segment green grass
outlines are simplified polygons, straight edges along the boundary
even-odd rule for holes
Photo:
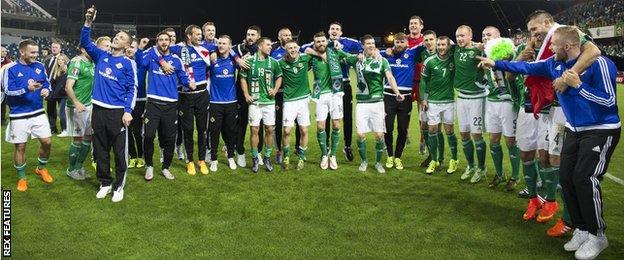
[[[15,185],[17,179],[12,160],[13,146],[3,141],[1,161],[2,189],[13,189],[13,256],[20,258],[172,258],[176,257],[271,258],[328,258],[423,258],[446,259],[467,258],[514,259],[571,258],[572,254],[563,251],[562,246],[568,238],[548,238],[544,232],[551,225],[523,221],[521,217],[527,200],[518,199],[516,193],[488,189],[484,182],[474,185],[459,181],[459,174],[448,176],[441,171],[429,177],[416,165],[425,158],[418,154],[419,132],[415,126],[418,113],[412,113],[411,141],[403,157],[407,169],[402,171],[390,170],[383,176],[370,169],[364,174],[357,171],[359,158],[349,164],[340,153],[338,171],[320,171],[318,167],[318,145],[315,138],[315,130],[311,128],[308,163],[302,172],[277,170],[270,174],[253,175],[249,169],[229,170],[220,152],[219,172],[215,174],[191,176],[185,175],[182,161],[175,160],[172,170],[178,179],[169,182],[158,174],[152,182],[144,182],[142,170],[134,169],[129,172],[125,197],[121,203],[113,204],[110,199],[96,200],[97,180],[74,181],[64,176],[69,139],[54,138],[53,150],[49,166],[55,178],[54,184],[46,185],[33,174],[38,143],[31,141],[27,149],[27,171],[30,187],[26,193],[16,192]],[[602,183],[607,230],[610,246],[600,256],[604,259],[620,259],[624,252],[624,187],[606,178]],[[624,145],[619,145],[614,155],[608,173],[624,179]],[[465,167],[463,152],[459,148],[460,172]],[[369,158],[374,158],[372,135],[369,139]],[[624,109],[624,96],[619,85],[619,106]],[[489,154],[487,161],[489,177],[494,171]]]

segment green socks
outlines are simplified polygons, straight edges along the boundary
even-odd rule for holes
[[[257,158],[258,156],[258,148],[252,148],[252,153],[251,151],[252,158]]]
[[[428,129],[421,129],[421,134],[425,142],[425,144],[429,144],[428,143],[429,134]]]
[[[490,151],[494,164],[496,172],[496,174],[500,177],[504,177],[503,174],[503,153],[501,145],[495,143],[490,145]]]
[[[559,176],[559,168],[557,167],[551,167],[543,170],[543,177],[545,178],[544,182],[544,186],[546,189],[546,198],[548,201],[552,201],[556,200],[556,192]]]
[[[383,154],[384,151],[386,147],[385,146],[385,140],[383,139],[380,139],[376,140],[376,163],[382,162],[381,161]]]
[[[478,163],[478,167],[482,170],[485,169],[486,149],[486,144],[482,137],[481,139],[475,141],[476,150]]]
[[[457,160],[457,147],[458,141],[456,135],[453,133],[447,135],[448,142],[451,153],[451,159],[456,160]],[[443,151],[443,150],[444,149],[440,150]],[[443,140],[442,143],[443,145]]]
[[[47,158],[44,158],[38,157],[38,163],[39,161],[38,168],[39,169],[45,169],[46,165],[48,161],[47,162]]]
[[[439,159],[438,152],[438,134],[437,132],[435,133],[429,133],[428,143],[429,147],[429,150],[432,160],[436,160]]]
[[[339,141],[340,133],[340,131],[338,130],[333,129],[331,133],[331,144],[330,155],[332,156],[336,156],[336,153]]]
[[[474,150],[475,148],[472,139],[467,139],[469,140],[462,140],[462,144],[464,152],[468,165],[470,168],[474,167]]]
[[[318,132],[317,133],[317,139],[320,147],[321,153],[321,155],[327,155],[327,136],[325,131],[320,131]]]
[[[438,140],[437,144],[438,148],[438,162],[443,162],[444,160],[445,146],[444,145],[444,135],[441,133],[443,132],[438,132],[437,138]]]
[[[265,146],[265,157],[270,157],[272,152],[272,147],[270,147],[266,145]]]
[[[18,176],[20,179],[24,179],[26,178],[25,171],[26,165],[25,163],[21,165],[14,165],[15,169],[17,170]]]
[[[366,140],[360,140],[359,137],[357,141],[358,151],[359,153],[362,161],[365,162],[367,161],[366,148]]]
[[[527,162],[523,162],[523,170],[525,182],[526,183],[530,198],[537,196],[537,181],[538,169],[537,162],[533,160]]]
[[[300,159],[305,161],[306,159],[305,152],[306,154],[307,147],[301,147],[300,145],[298,153],[299,160]]]
[[[290,147],[291,146],[287,145],[282,148],[284,155],[284,157],[286,157],[290,156]]]
[[[512,170],[511,177],[512,179],[517,180],[518,180],[519,175],[520,157],[520,153],[519,149],[515,144],[514,146],[510,146],[508,147],[510,160]]]
[[[77,143],[72,142],[71,144],[70,142],[69,153],[69,162],[68,171],[72,171],[76,169],[77,160],[81,153],[82,149],[82,144],[80,143],[75,144]]]

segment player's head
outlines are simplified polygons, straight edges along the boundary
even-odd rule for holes
[[[487,41],[501,37],[499,29],[493,26],[486,26],[482,32],[482,41],[484,44],[488,42]]]
[[[230,52],[230,51],[232,47],[232,40],[230,36],[228,35],[220,35],[217,41],[218,50],[219,54],[224,55]]]
[[[406,35],[403,33],[396,33],[398,34],[394,35],[394,48],[397,54],[398,53],[403,52],[408,46],[408,40],[407,35]]]
[[[245,43],[249,45],[252,45],[256,43],[261,36],[261,31],[260,27],[256,25],[251,25],[253,26],[248,27],[246,33]]]
[[[368,34],[361,37],[360,41],[362,42],[364,50],[366,53],[370,54],[376,49],[374,37]]]
[[[315,34],[313,38],[313,48],[318,52],[323,53],[326,51],[327,45],[327,38],[325,33],[323,32],[319,32]]]
[[[409,21],[409,26],[408,28],[410,32],[410,34],[415,35],[419,35],[424,27],[424,23],[421,17],[416,15],[415,15],[411,17]]]
[[[580,53],[580,40],[578,31],[577,27],[571,26],[564,26],[556,29],[553,35],[551,43],[550,48],[555,54],[555,60],[566,61],[570,59],[576,58]]]
[[[423,42],[428,51],[433,52],[435,51],[437,47],[436,44],[436,33],[432,30],[426,30],[423,35],[424,39]]]
[[[339,39],[342,35],[343,33],[342,28],[342,24],[336,21],[335,21],[331,23],[330,24],[328,32],[330,40],[335,40]]]
[[[193,45],[199,45],[202,40],[202,31],[200,27],[196,25],[193,24],[186,27],[185,32],[186,37],[187,41],[188,42]]]
[[[446,56],[448,53],[450,46],[450,38],[446,36],[441,36],[437,38],[436,45],[436,50],[439,56]]]
[[[271,40],[267,37],[262,37],[257,40],[257,44],[258,52],[260,52],[265,56],[269,56],[271,51]]]
[[[54,42],[51,43],[51,47],[50,49],[52,54],[56,56],[57,55],[61,53],[61,46],[59,42],[54,41]]]
[[[291,39],[292,40],[287,41],[284,46],[287,52],[287,58],[294,59],[298,57],[299,55],[299,48],[300,48],[297,42],[296,41]]]
[[[98,48],[107,52],[111,52],[111,38],[107,36],[104,36],[97,38],[95,42]]]
[[[39,54],[39,48],[37,42],[31,39],[27,39],[22,41],[21,41],[18,46],[20,55],[20,59],[24,62],[28,64],[36,62],[37,58]]]
[[[41,49],[41,55],[42,57],[46,57],[48,56],[50,52],[49,49],[44,47],[44,48]]]
[[[528,16],[526,20],[527,28],[531,36],[535,37],[538,41],[542,41],[546,36],[551,27],[554,25],[554,21],[553,16],[549,13],[543,10],[536,10]]]
[[[278,40],[279,40],[281,45],[284,46],[285,46],[286,43],[292,40],[292,34],[289,28],[285,27],[283,28],[281,28],[278,32]]]
[[[79,54],[80,55],[90,60],[91,60],[91,58],[87,52],[86,49],[85,49],[81,47],[78,48]]]
[[[469,45],[472,41],[473,33],[472,35],[472,30],[469,26],[465,25],[462,25],[457,28],[456,33],[456,38],[457,42],[460,47],[465,47]]]
[[[132,38],[129,33],[128,33],[124,31],[119,31],[112,40],[111,43],[111,49],[114,50],[124,51],[130,46],[132,39]]]
[[[158,47],[159,51],[164,53],[168,51],[169,47],[171,44],[171,38],[167,32],[165,31],[161,31],[157,36],[156,40],[156,44]]]
[[[177,40],[176,30],[170,27],[169,28],[165,28],[163,31],[167,33],[170,37],[171,41],[171,45],[175,44]]]
[[[215,40],[216,32],[216,27],[213,22],[208,21],[202,25],[202,29],[205,40],[211,41]]]
[[[133,37],[130,45],[125,51],[126,58],[127,57],[131,59],[134,59],[134,57],[138,47],[138,42],[137,38]]]

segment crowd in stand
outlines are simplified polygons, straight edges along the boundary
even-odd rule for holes
[[[21,37],[25,39],[30,38],[34,40],[39,43],[41,47],[40,52],[39,58],[42,60],[46,58],[49,54],[49,49],[53,41],[54,42],[58,42],[66,55],[70,57],[74,57],[78,54],[77,47],[79,44],[77,40],[70,40],[54,39],[46,37]],[[5,46],[3,43],[3,46],[7,49],[9,57],[14,58],[19,56],[18,47],[16,43],[12,43]]]
[[[33,6],[25,0],[3,0],[2,7],[2,13],[21,14],[42,18],[51,18]]]
[[[607,45],[603,46],[603,49],[606,55],[611,56],[622,58],[624,58],[624,40],[620,40],[620,41],[614,43],[610,45]]]
[[[576,25],[585,28],[589,28],[612,25],[624,21],[624,3],[620,0],[597,0],[579,4],[578,4],[556,15],[555,20],[562,24]]]

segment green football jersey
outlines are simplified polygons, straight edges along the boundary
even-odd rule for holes
[[[443,59],[436,55],[434,55],[426,59],[424,63],[420,81],[421,97],[431,103],[449,103],[454,102],[454,94],[453,81],[455,69],[455,66],[453,62],[453,58],[449,56]]]
[[[265,105],[266,104],[275,104],[275,98],[269,95],[269,90],[275,88],[275,81],[283,75],[278,61],[271,57],[267,57],[261,60],[258,52],[254,55],[246,60],[251,68],[247,70],[241,70],[240,74],[242,78],[246,79],[250,95],[254,98],[253,104]]]
[[[437,51],[429,52],[429,50],[425,50],[420,53],[419,57],[417,57],[417,63],[422,63],[428,58],[435,55]]]
[[[282,88],[284,91],[284,100],[285,102],[298,100],[310,97],[310,92],[308,76],[308,71],[310,67],[312,56],[305,54],[301,54],[295,61],[290,61],[285,57],[278,61],[283,74]]]
[[[67,74],[67,79],[74,79],[75,81],[73,88],[74,93],[78,101],[84,105],[91,105],[94,77],[94,63],[86,58],[79,56],[75,56],[71,61],[68,67]],[[73,109],[74,105],[71,99],[68,99],[66,105]]]
[[[389,63],[386,58],[381,58],[381,60],[371,57],[367,57],[360,63],[356,55],[351,55],[340,51],[345,57],[345,61],[350,65],[355,66],[355,69],[357,77],[356,97],[357,103],[368,103],[379,102],[383,100],[383,95],[385,72],[390,70]]]
[[[471,45],[466,47],[461,47],[457,45],[452,45],[451,51],[455,65],[454,85],[458,92],[459,97],[468,99],[477,98],[482,98],[486,96],[486,85],[482,83],[484,78],[484,73],[483,69],[477,67],[480,61],[477,57],[482,55],[482,51],[476,47]]]

